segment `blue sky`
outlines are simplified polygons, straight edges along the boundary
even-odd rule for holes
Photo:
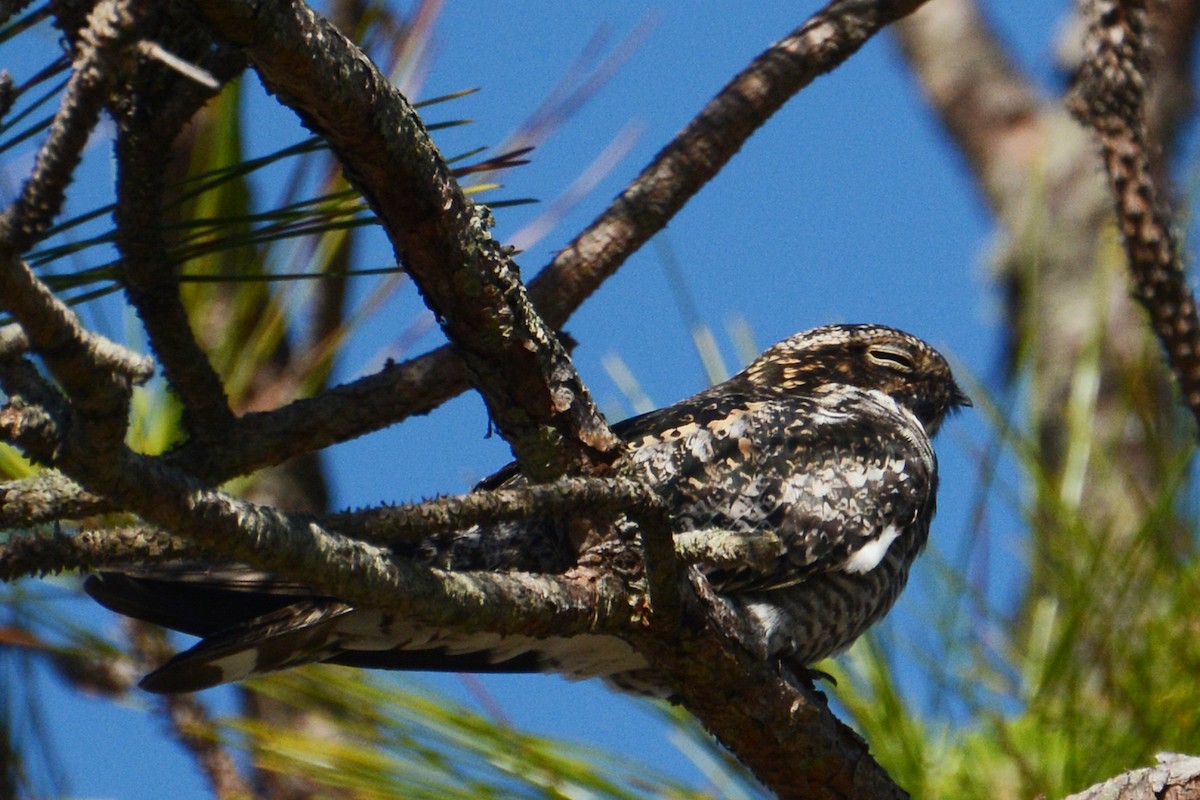
[[[668,227],[667,235],[702,319],[713,327],[730,367],[740,366],[726,328],[731,322],[748,324],[760,349],[798,330],[833,321],[886,323],[909,330],[942,348],[965,373],[988,383],[995,374],[999,352],[998,295],[986,276],[990,222],[971,180],[902,67],[893,43],[885,36],[872,42],[834,74],[820,79],[785,107]],[[604,206],[738,69],[818,7],[813,3],[638,3],[619,1],[592,4],[448,2],[437,26],[433,65],[415,100],[480,85],[482,92],[430,112],[428,120],[467,116],[476,122],[436,136],[447,155],[498,141],[531,113],[597,31],[608,30],[615,41],[645,26],[646,39],[614,78],[521,168],[505,173],[501,196],[553,200],[619,133],[633,126],[640,132],[629,153],[554,230],[518,258],[526,275],[533,274]],[[612,420],[632,412],[602,364],[605,357],[620,356],[658,406],[703,389],[705,377],[653,246],[637,254],[571,320],[566,328],[579,343],[574,362]],[[356,506],[464,491],[510,458],[503,440],[486,438],[486,415],[476,397],[461,397],[429,416],[330,450],[328,461],[336,506]],[[45,709],[50,729],[65,742],[63,762],[78,797],[208,796],[193,769],[155,727],[135,712],[50,691]],[[590,742],[689,774],[690,769],[646,710],[593,684],[571,684],[554,677],[485,678],[484,682],[509,714],[522,727]],[[967,525],[974,452],[988,437],[981,413],[969,411],[947,426],[938,446],[944,481],[934,541],[946,553],[957,552]],[[988,4],[988,10],[1022,66],[1038,81],[1053,87],[1049,53],[1061,4],[1032,0]],[[400,293],[347,350],[339,379],[349,379],[372,367],[422,309],[413,292]],[[993,554],[1002,589],[1020,578],[1019,521],[1009,520],[994,531]],[[252,146],[266,152],[306,135],[289,113],[255,115]],[[544,205],[499,210],[497,235],[505,240],[538,214]],[[900,601],[894,625],[924,614],[919,566],[911,589]],[[77,614],[100,630],[116,630],[114,617],[81,605]],[[91,207],[86,180],[71,191],[74,208]],[[16,159],[3,169],[6,197],[24,162]],[[22,52],[9,45],[0,58],[19,74]],[[99,185],[110,179],[103,156],[88,164]],[[451,675],[433,681],[459,698],[468,695]],[[360,266],[378,266],[391,260],[383,245]],[[440,342],[435,331],[415,344],[419,352]]]

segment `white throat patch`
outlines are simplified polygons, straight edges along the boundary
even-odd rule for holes
[[[866,573],[878,566],[885,556],[890,545],[901,533],[901,529],[894,525],[888,525],[879,536],[868,542],[852,554],[843,565],[844,570],[850,573]]]

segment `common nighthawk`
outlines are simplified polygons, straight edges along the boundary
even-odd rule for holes
[[[935,508],[937,466],[930,440],[947,414],[970,402],[955,382],[945,359],[926,343],[901,331],[877,325],[830,325],[792,336],[769,349],[738,375],[679,403],[620,423],[613,428],[628,444],[624,473],[647,480],[670,505],[675,531],[773,531],[785,544],[774,565],[737,569],[697,566],[745,626],[743,642],[757,654],[800,668],[843,650],[890,609],[905,584],[911,564],[926,543]],[[145,678],[143,688],[159,692],[189,691],[314,661],[373,668],[498,672],[555,671],[577,678],[601,676],[624,688],[661,693],[643,658],[624,641],[608,636],[552,638],[458,632],[427,627],[374,609],[358,608],[242,567],[155,567],[91,576],[85,585],[91,596],[118,612],[204,637],[202,641]],[[567,520],[543,520],[479,527],[428,541],[403,554],[447,568],[562,572],[576,561]],[[513,466],[481,484],[485,488],[524,480]]]

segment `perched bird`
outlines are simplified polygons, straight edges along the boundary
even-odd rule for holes
[[[925,342],[896,329],[875,325],[830,325],[797,334],[771,347],[737,376],[678,403],[625,421],[613,427],[629,446],[622,473],[646,481],[668,503],[675,531],[773,532],[784,544],[774,564],[697,566],[742,624],[741,640],[754,653],[798,669],[843,650],[892,607],[926,541],[936,505],[937,467],[931,439],[948,413],[969,403],[942,356]],[[620,687],[653,694],[666,692],[631,645],[610,635],[552,638],[459,632],[425,626],[379,610],[357,607],[240,566],[157,565],[90,576],[84,587],[97,601],[121,613],[205,638],[145,678],[141,686],[155,692],[189,691],[316,661],[371,668],[496,672],[555,671],[577,678],[601,676]],[[424,542],[398,554],[452,569],[516,570],[558,573],[573,566],[578,556],[569,520],[534,520],[477,527]],[[483,482],[482,488],[519,484],[524,480],[514,465]]]

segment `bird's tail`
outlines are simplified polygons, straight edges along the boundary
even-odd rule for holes
[[[260,573],[237,568],[195,569],[179,568],[168,579],[119,573],[99,573],[86,579],[84,589],[101,604],[121,614],[204,637],[199,644],[175,656],[140,682],[141,688],[158,693],[188,692],[308,663],[324,661],[341,653],[339,621],[353,610],[348,605],[324,597],[300,596],[297,588]]]

